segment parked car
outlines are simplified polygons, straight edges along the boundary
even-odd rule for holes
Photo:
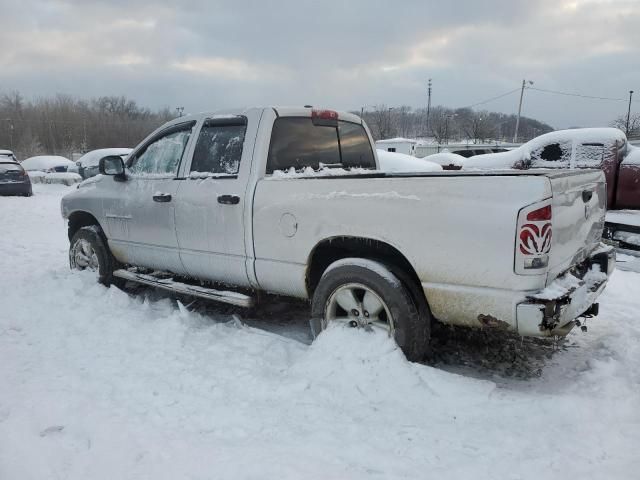
[[[13,152],[14,151],[8,150],[0,149],[0,161],[18,162],[16,161],[18,161]]]
[[[455,325],[515,330],[522,335],[545,336],[566,335],[579,317],[597,315],[597,301],[616,263],[613,249],[600,243],[605,212],[606,179],[601,171],[448,172],[394,173],[381,171],[370,132],[358,115],[327,110],[272,107],[192,115],[173,120],[152,133],[124,161],[118,155],[100,159],[101,174],[62,198],[62,213],[68,222],[70,267],[94,270],[103,284],[132,281],[173,291],[248,307],[254,304],[259,291],[311,300],[311,325],[314,336],[331,324],[381,330],[393,337],[409,359],[421,359],[428,347],[432,319]]]
[[[70,160],[62,156],[46,155],[38,156],[31,157],[21,162],[21,164],[26,171],[41,171],[46,173],[61,172],[73,172],[77,173],[78,169],[77,165]]]
[[[557,169],[599,169],[604,172],[607,184],[607,206],[609,210],[631,209],[636,210],[640,209],[640,149],[629,144],[623,132],[613,128],[586,128],[552,132],[538,137],[509,152],[497,154],[476,156],[463,162],[463,169],[511,168],[526,169],[538,168]],[[621,246],[633,250],[639,250],[640,230],[637,226],[616,222],[608,221],[604,237],[620,242]],[[633,238],[633,243],[628,241]]]
[[[12,160],[8,161],[10,157],[7,155],[0,155],[0,195],[13,195],[32,196],[32,187],[30,179],[27,173],[18,162]],[[7,161],[3,160],[7,157]]]
[[[78,167],[78,172],[84,180],[97,175],[99,172],[99,161],[106,156],[114,155],[121,156],[124,160],[131,151],[131,148],[106,148],[100,149],[89,151],[77,160],[76,164]]]

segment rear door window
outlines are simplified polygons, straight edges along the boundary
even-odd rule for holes
[[[267,164],[267,173],[271,174],[276,170],[288,170],[292,168],[299,170],[310,167],[317,171],[321,166],[351,168],[355,167],[368,168],[375,168],[375,162],[369,139],[363,127],[355,123],[339,121],[337,126],[314,125],[310,117],[280,117],[274,122]]]
[[[242,154],[246,128],[246,118],[237,118],[239,119],[206,120],[200,132],[195,148],[191,165],[191,173],[196,175],[200,173],[216,175],[234,175],[238,173]]]

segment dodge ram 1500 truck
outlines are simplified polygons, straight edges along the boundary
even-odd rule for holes
[[[311,328],[316,335],[331,322],[388,332],[411,360],[421,359],[428,347],[432,319],[463,326],[510,329],[527,336],[565,335],[580,317],[597,315],[597,300],[616,262],[611,248],[601,244],[606,198],[605,175],[600,171],[551,171],[391,173],[380,171],[370,132],[359,116],[335,111],[276,107],[199,114],[175,119],[152,133],[127,158],[107,157],[100,161],[100,175],[86,181],[62,200],[62,214],[68,221],[71,268],[95,270],[102,284],[132,281],[187,294],[249,307],[261,291],[311,300]]]

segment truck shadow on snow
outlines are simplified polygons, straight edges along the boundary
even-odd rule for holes
[[[514,333],[500,330],[480,330],[446,325],[436,322],[432,330],[431,351],[423,363],[447,371],[470,377],[495,381],[520,380],[524,381],[542,376],[544,369],[555,356],[575,347],[570,340],[562,340],[522,337]],[[199,314],[213,323],[226,322],[236,319],[247,325],[307,344],[312,342],[309,325],[309,303],[304,301],[274,296],[264,297],[259,305],[249,310],[236,306],[176,295],[144,286],[127,287],[127,293],[144,296],[153,301],[168,299],[173,302],[179,301],[190,311]]]

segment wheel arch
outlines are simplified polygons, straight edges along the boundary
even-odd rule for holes
[[[411,263],[398,248],[383,241],[369,238],[345,236],[329,237],[321,241],[313,248],[308,258],[305,284],[309,298],[313,298],[313,295],[322,275],[330,264],[343,258],[354,257],[365,258],[376,260],[389,266],[396,275],[409,289],[414,299],[418,304],[429,309],[428,304],[418,276]]]
[[[102,231],[104,236],[104,230],[99,222],[95,216],[90,213],[85,211],[79,210],[71,213],[68,217],[68,237],[70,241],[75,234],[80,228],[93,225],[97,225]]]

